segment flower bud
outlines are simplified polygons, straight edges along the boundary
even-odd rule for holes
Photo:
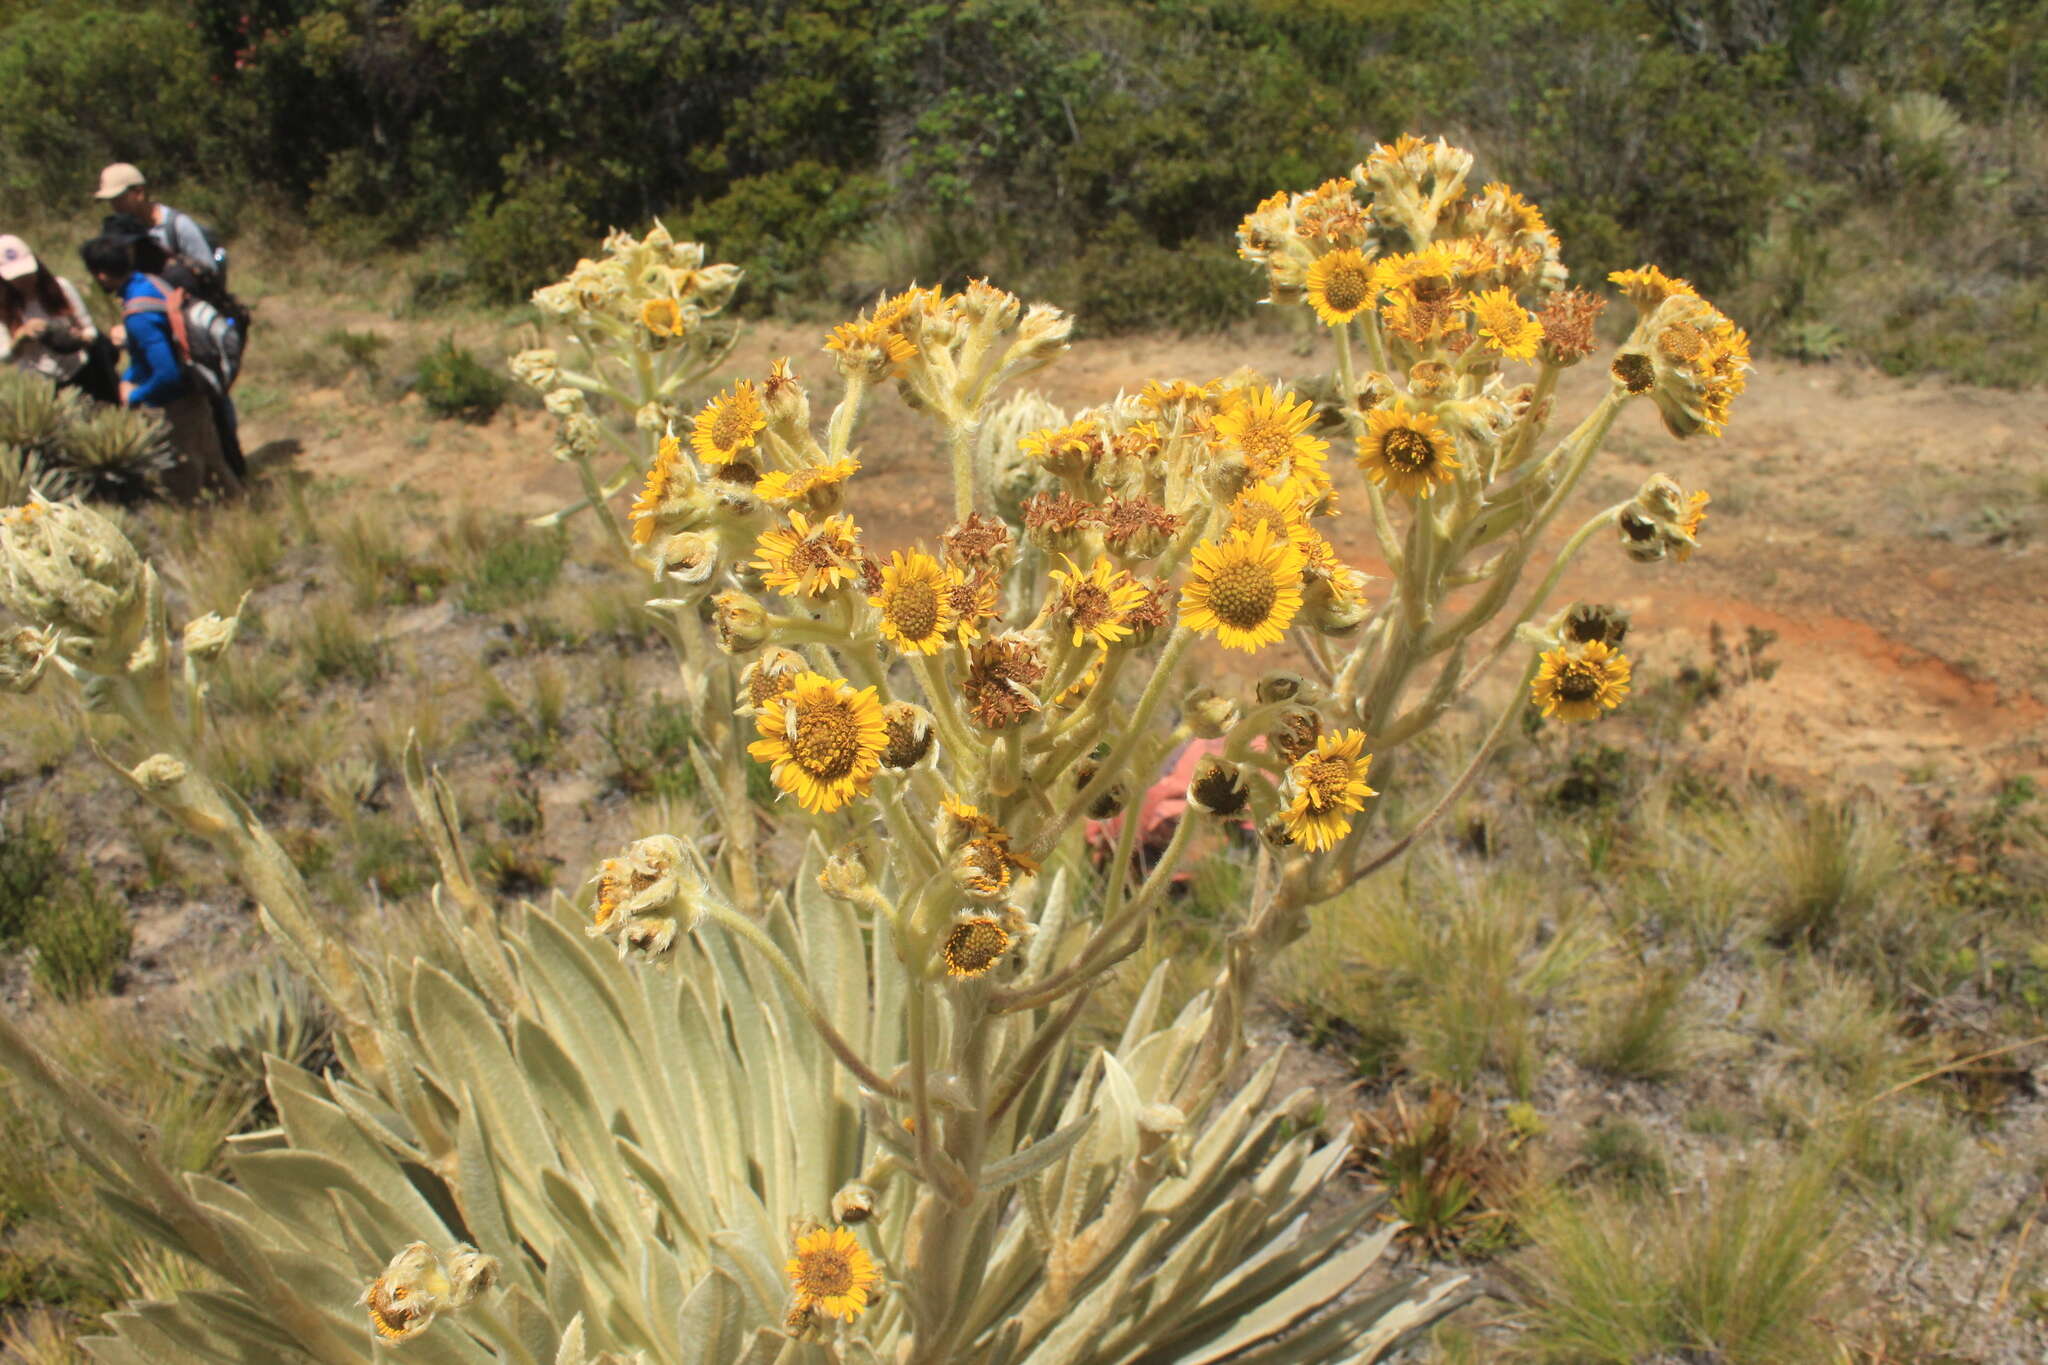
[[[551,415],[565,419],[588,411],[587,397],[581,389],[570,386],[560,386],[548,391],[544,398],[544,407]]]
[[[884,706],[883,715],[886,737],[880,761],[884,768],[901,771],[915,767],[932,752],[935,729],[934,719],[928,711],[912,702],[892,701]]]
[[[817,877],[817,882],[826,895],[837,901],[850,903],[859,902],[872,887],[871,877],[862,856],[862,851],[858,843],[848,843],[829,856]]]
[[[1206,813],[1222,817],[1233,817],[1242,813],[1249,804],[1251,793],[1239,764],[1211,753],[1198,761],[1188,786],[1187,798],[1190,805]]]
[[[678,935],[691,932],[702,919],[702,887],[680,840],[670,835],[656,835],[633,842],[619,857],[605,860],[591,879],[595,892],[587,934],[617,938],[621,958],[637,955],[649,960],[660,960],[670,952]]]
[[[1624,642],[1630,623],[1629,613],[1621,608],[1603,604],[1577,603],[1567,612],[1563,624],[1562,637],[1565,641],[1583,644],[1598,641],[1616,649]]]
[[[1290,763],[1295,762],[1316,746],[1323,729],[1321,716],[1316,711],[1303,707],[1291,709],[1283,713],[1279,723],[1269,735],[1269,743]]]
[[[21,628],[0,636],[0,687],[18,694],[26,694],[34,689],[58,647],[58,634],[52,629]]]
[[[1217,453],[1210,461],[1202,476],[1202,482],[1215,500],[1226,504],[1234,500],[1252,480],[1252,471],[1246,458],[1240,451],[1230,450]]]
[[[1260,704],[1271,704],[1284,701],[1298,700],[1304,705],[1314,705],[1322,699],[1322,689],[1300,674],[1287,671],[1276,671],[1262,676],[1255,686],[1255,696]]]
[[[774,363],[761,391],[762,409],[769,425],[780,434],[790,436],[807,431],[810,425],[810,407],[806,391],[790,371],[788,358],[781,358]]]
[[[510,362],[510,370],[515,379],[533,389],[545,392],[556,388],[558,378],[558,354],[551,347],[520,351]]]
[[[241,613],[247,600],[246,592],[232,615],[223,618],[216,613],[209,613],[187,623],[182,635],[183,650],[188,658],[204,661],[215,659],[231,645],[238,631]]]
[[[721,650],[732,655],[746,654],[766,643],[771,632],[766,609],[760,602],[744,593],[728,589],[712,597],[713,623],[716,639]]]
[[[1113,783],[1108,791],[1091,803],[1086,812],[1088,817],[1095,820],[1109,820],[1120,814],[1125,809],[1127,794],[1123,783]],[[1092,760],[1084,760],[1074,769],[1073,786],[1077,792],[1084,791],[1099,774],[1099,765]]]
[[[28,621],[83,637],[116,659],[126,659],[144,623],[144,564],[130,542],[111,521],[86,508],[48,502],[40,498],[0,514],[0,602]]]
[[[832,1198],[830,1207],[832,1218],[837,1223],[851,1225],[866,1222],[873,1216],[877,1202],[875,1191],[865,1184],[854,1182],[842,1187]]]
[[[467,1306],[496,1284],[500,1268],[497,1260],[466,1244],[461,1244],[451,1252],[447,1261],[447,1271],[450,1284],[449,1306],[459,1308]]]
[[[139,787],[149,791],[163,791],[185,780],[189,773],[188,765],[169,753],[157,753],[143,760],[128,775]]]
[[[1278,811],[1261,822],[1259,829],[1260,836],[1271,848],[1282,849],[1292,846],[1296,840],[1290,830],[1283,815]]]
[[[1193,733],[1200,738],[1211,739],[1221,738],[1230,732],[1242,718],[1242,710],[1234,700],[1219,695],[1205,687],[1190,691],[1183,703],[1183,714]]]
[[[1422,360],[1411,367],[1407,382],[1409,393],[1418,399],[1434,399],[1449,393],[1455,384],[1455,371],[1444,362],[1433,360]]]
[[[681,589],[702,588],[713,580],[719,566],[719,543],[716,536],[705,532],[690,531],[667,537],[656,551],[656,574],[666,585]]]

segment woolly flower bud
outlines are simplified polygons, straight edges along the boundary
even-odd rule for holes
[[[880,761],[883,767],[899,771],[915,767],[932,751],[935,728],[934,718],[927,710],[913,703],[894,701],[884,705],[883,714],[886,738]]]
[[[546,411],[559,418],[566,418],[587,411],[588,401],[583,390],[569,386],[559,386],[548,391],[543,400]]]
[[[231,645],[238,631],[242,606],[248,598],[246,593],[234,614],[223,619],[218,613],[208,613],[187,623],[182,635],[183,648],[187,657],[203,661],[215,659]]]
[[[870,873],[865,865],[859,844],[847,844],[828,857],[817,878],[817,882],[826,895],[841,902],[854,902],[860,900],[872,885]]]
[[[141,761],[128,775],[140,787],[149,791],[163,791],[183,781],[189,774],[189,767],[175,756],[165,753],[157,753]]]
[[[830,1207],[833,1220],[841,1224],[857,1224],[865,1222],[873,1216],[877,1201],[875,1191],[867,1185],[855,1182],[844,1186],[833,1196]]]
[[[775,361],[761,391],[762,411],[769,425],[781,433],[793,433],[807,430],[810,424],[810,407],[806,391],[790,370],[787,357]]]
[[[1242,718],[1242,710],[1235,701],[1219,695],[1207,688],[1198,688],[1188,694],[1183,704],[1183,714],[1193,733],[1200,738],[1211,739],[1224,737]]]
[[[144,564],[132,545],[111,521],[85,508],[38,499],[0,514],[0,603],[32,622],[89,638],[94,644],[113,643],[117,659],[125,656],[142,624]]]
[[[1218,755],[1211,754],[1199,759],[1189,783],[1187,797],[1189,804],[1199,810],[1216,816],[1229,817],[1241,814],[1249,803],[1251,793],[1240,766]]]
[[[1086,812],[1088,818],[1096,820],[1109,820],[1122,813],[1127,802],[1127,792],[1123,783],[1114,783],[1106,792],[1091,803]],[[1099,776],[1100,766],[1093,760],[1084,760],[1073,770],[1072,785],[1076,792],[1084,791]]]
[[[602,430],[594,416],[586,410],[557,415],[562,418],[556,453],[558,459],[570,459],[594,456],[600,452],[603,438]]]
[[[716,594],[712,599],[714,631],[719,648],[728,654],[739,655],[748,653],[767,642],[770,631],[767,611],[759,601],[739,591],[729,590]]]
[[[695,288],[692,300],[701,311],[708,314],[721,311],[730,300],[744,273],[741,267],[727,263],[720,263],[696,270],[694,280]]]
[[[1617,523],[1623,551],[1638,562],[1657,562],[1669,557],[1684,561],[1697,546],[1696,536],[1708,498],[1704,492],[1693,494],[1690,499],[1673,479],[1660,473],[1646,481],[1630,504],[1619,515]]]
[[[619,857],[606,860],[591,880],[596,889],[588,935],[617,938],[621,959],[636,954],[651,960],[666,956],[679,934],[691,933],[702,918],[702,889],[680,840],[670,835],[656,835],[634,842]]]
[[[1033,304],[1026,310],[1018,328],[1017,340],[1013,345],[1009,362],[1019,366],[1018,374],[1025,368],[1034,369],[1049,363],[1069,348],[1073,324],[1072,318],[1057,308],[1047,304]]]
[[[1313,705],[1322,699],[1321,688],[1296,672],[1277,671],[1260,677],[1255,687],[1255,697],[1262,704],[1299,700],[1303,705]]]
[[[49,661],[57,652],[58,636],[53,629],[22,628],[0,636],[0,688],[20,694],[26,694],[38,684]]]
[[[533,389],[544,392],[555,388],[558,380],[558,354],[551,347],[520,351],[510,362],[510,370],[515,379]]]
[[[682,415],[676,407],[670,404],[656,401],[644,404],[636,410],[634,419],[636,430],[659,435],[666,434]]]
[[[665,585],[680,589],[701,589],[713,579],[719,566],[719,542],[716,536],[705,532],[687,531],[669,537],[662,542],[656,553],[656,573]]]
[[[445,1262],[423,1242],[412,1242],[397,1253],[356,1302],[368,1309],[371,1325],[380,1338],[393,1343],[409,1340],[425,1331],[439,1313],[466,1308],[497,1281],[498,1262],[464,1243],[453,1248]]]
[[[1568,611],[1564,619],[1562,637],[1566,641],[1584,644],[1598,641],[1616,649],[1624,642],[1630,623],[1629,613],[1621,608],[1602,604],[1578,603]]]

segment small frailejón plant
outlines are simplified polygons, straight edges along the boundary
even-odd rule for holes
[[[6,639],[0,674],[16,689],[61,675],[125,721],[131,756],[104,754],[143,797],[220,847],[263,907],[263,921],[335,1011],[340,1067],[321,1077],[272,1061],[277,1129],[237,1140],[232,1184],[170,1177],[142,1136],[0,1022],[0,1057],[66,1110],[118,1208],[225,1285],[116,1314],[92,1348],[104,1361],[385,1359],[530,1362],[1371,1362],[1470,1293],[1462,1275],[1423,1282],[1378,1266],[1395,1228],[1364,1232],[1376,1204],[1307,1216],[1348,1154],[1287,1122],[1307,1097],[1274,1098],[1277,1057],[1246,1071],[1243,1019],[1262,964],[1305,931],[1312,908],[1394,859],[1449,808],[1520,706],[1566,721],[1594,720],[1629,691],[1619,612],[1547,603],[1568,563],[1607,527],[1635,560],[1688,557],[1706,500],[1662,476],[1588,520],[1540,565],[1548,531],[1628,400],[1647,395],[1676,435],[1718,431],[1747,369],[1745,337],[1683,282],[1648,267],[1616,276],[1639,315],[1594,409],[1559,439],[1548,435],[1559,374],[1593,351],[1597,297],[1565,287],[1556,241],[1536,209],[1501,185],[1467,189],[1467,153],[1407,137],[1312,193],[1275,195],[1244,222],[1241,252],[1266,270],[1273,300],[1313,307],[1334,341],[1334,377],[1311,388],[1170,380],[1072,415],[1006,388],[1067,350],[1068,319],[984,283],[887,297],[825,342],[842,394],[821,426],[789,362],[719,393],[672,430],[664,355],[703,355],[688,291],[714,273],[694,247],[627,237],[540,298],[581,348],[575,367],[533,350],[516,362],[552,399],[603,534],[650,582],[694,712],[705,819],[601,856],[575,904],[495,905],[469,873],[449,795],[413,748],[405,772],[443,878],[401,943],[348,944],[248,808],[199,772],[205,683],[234,622],[202,617],[173,648],[156,574],[93,512],[39,502],[0,515],[0,595],[29,624]],[[1156,976],[1111,1044],[1083,1049],[1073,1029],[1091,992],[1143,943],[1180,864],[1230,823],[1263,835],[1251,892],[1211,988],[1166,1019]],[[952,475],[953,523],[925,545],[870,547],[846,504],[860,410],[888,387],[934,423]],[[1405,830],[1374,821],[1398,754],[1506,660],[1521,674],[1464,768]],[[1141,875],[1129,819],[1099,875],[1079,852],[1086,820],[1107,818],[1203,740],[1171,842]],[[637,500],[621,510],[594,463],[608,403],[649,436]],[[1296,660],[1235,691],[1190,685],[1190,664],[1214,647]],[[1333,548],[1339,497],[1391,573],[1373,580]],[[748,767],[762,764],[781,798],[766,812],[747,797]]]

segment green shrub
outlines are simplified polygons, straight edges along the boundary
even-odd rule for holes
[[[115,971],[125,959],[132,941],[126,905],[110,895],[83,870],[76,872],[58,892],[37,902],[26,927],[25,940],[36,952],[34,974],[38,982],[58,998],[68,1000],[105,992],[112,984]]]
[[[505,402],[510,390],[510,379],[483,365],[469,349],[456,345],[452,337],[446,338],[422,359],[411,386],[422,398],[430,412],[441,418],[457,418],[472,422],[488,422]]]
[[[531,601],[546,592],[559,577],[567,555],[567,538],[561,531],[537,532],[507,529],[507,533],[495,536],[482,547],[465,573],[461,605],[469,612],[489,612]]]
[[[598,228],[579,206],[591,196],[586,177],[563,167],[538,175],[528,169],[529,158],[521,153],[506,158],[506,192],[480,196],[471,206],[459,238],[469,277],[491,297],[521,301],[534,289],[561,275],[582,253]]]
[[[67,870],[56,825],[34,813],[8,813],[0,830],[0,949],[21,942],[37,910],[61,884]]]

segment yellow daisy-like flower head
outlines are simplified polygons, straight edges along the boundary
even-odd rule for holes
[[[1282,485],[1260,484],[1247,485],[1231,502],[1228,530],[1245,531],[1262,524],[1270,527],[1275,537],[1305,548],[1318,534],[1309,526],[1301,504],[1301,494],[1314,495],[1303,481],[1291,479]]]
[[[935,654],[948,642],[959,618],[952,592],[960,576],[924,551],[913,551],[908,557],[896,550],[881,570],[881,590],[867,600],[880,610],[882,636],[902,653]]]
[[[1357,454],[1360,466],[1370,479],[1396,493],[1426,498],[1437,484],[1449,482],[1458,466],[1453,439],[1433,414],[1410,410],[1399,399],[1391,404],[1374,410],[1367,415],[1368,433]]]
[[[1335,846],[1351,829],[1350,814],[1363,809],[1365,799],[1376,794],[1365,782],[1372,756],[1363,752],[1365,734],[1356,728],[1322,736],[1311,751],[1298,758],[1289,769],[1288,781],[1294,793],[1292,803],[1280,813],[1293,840],[1310,851],[1325,851]]]
[[[849,516],[839,515],[825,518],[813,525],[802,511],[789,512],[789,525],[764,532],[757,544],[760,557],[753,565],[764,573],[764,582],[787,596],[821,596],[861,576],[861,552],[858,543],[858,529]]]
[[[1306,298],[1318,317],[1326,326],[1347,324],[1371,306],[1377,294],[1373,264],[1362,251],[1346,247],[1326,253],[1310,267],[1306,280]]]
[[[896,328],[894,316],[882,315],[871,319],[864,317],[835,327],[825,343],[825,349],[837,354],[842,374],[877,382],[899,372],[906,361],[916,354],[916,346]]]
[[[1624,293],[1637,307],[1640,313],[1646,316],[1668,298],[1679,295],[1692,295],[1696,293],[1689,281],[1667,275],[1653,264],[1611,272],[1608,278],[1610,282],[1620,287]]]
[[[1204,540],[1193,552],[1193,574],[1181,592],[1180,623],[1200,632],[1213,632],[1223,647],[1251,652],[1279,641],[1302,604],[1302,574],[1306,560],[1300,548],[1283,538],[1275,537],[1270,527],[1261,523],[1248,531],[1232,531],[1220,544]]]
[[[671,338],[681,336],[685,329],[683,314],[680,304],[674,298],[660,297],[646,300],[640,308],[640,320],[644,328],[656,337]]]
[[[1305,433],[1314,418],[1310,401],[1296,402],[1292,391],[1277,394],[1271,387],[1262,387],[1235,395],[1213,423],[1216,434],[1222,441],[1241,450],[1256,478],[1263,479],[1290,472],[1298,463],[1316,464],[1328,449],[1327,442]]]
[[[814,1309],[851,1323],[868,1307],[868,1294],[882,1283],[872,1258],[859,1244],[852,1230],[842,1227],[815,1229],[798,1237],[792,1258],[785,1265],[796,1296],[798,1313]]]
[[[682,467],[681,442],[673,436],[661,439],[642,490],[630,511],[633,540],[640,545],[650,544],[661,528],[661,521],[673,513],[672,504],[688,482]]]
[[[1512,291],[1502,286],[1479,295],[1472,301],[1473,314],[1480,336],[1488,348],[1508,359],[1525,360],[1533,358],[1544,334],[1541,323],[1517,302]]]
[[[859,462],[849,457],[793,471],[775,470],[761,476],[754,486],[754,494],[770,507],[782,511],[803,504],[815,513],[839,505],[841,486],[861,468]]]
[[[1080,478],[1089,473],[1106,452],[1107,447],[1097,422],[1090,418],[1082,418],[1064,427],[1042,429],[1022,437],[1020,447],[1027,457],[1049,473],[1062,478]]]
[[[1012,942],[1011,935],[997,919],[987,916],[976,916],[956,922],[942,945],[941,955],[949,975],[958,978],[977,978],[991,971],[1009,950]]]
[[[1100,556],[1086,573],[1065,556],[1066,570],[1053,569],[1050,575],[1059,588],[1050,605],[1052,618],[1071,629],[1071,643],[1077,647],[1091,641],[1098,647],[1110,646],[1132,633],[1125,621],[1126,614],[1146,600],[1147,590],[1126,572],[1116,568],[1107,557]]]
[[[766,426],[766,418],[753,382],[742,380],[730,391],[719,395],[706,404],[695,420],[691,444],[698,455],[708,463],[723,465],[734,463],[742,452],[755,446],[758,432]]]
[[[1630,663],[1627,657],[1598,640],[1586,643],[1577,655],[1563,648],[1543,652],[1538,673],[1532,681],[1532,704],[1538,706],[1546,718],[1559,717],[1568,721],[1596,720],[1604,709],[1615,709],[1629,690]]]
[[[1679,563],[1689,560],[1695,548],[1699,532],[1708,515],[1706,508],[1712,499],[1706,489],[1691,493],[1687,507],[1679,523],[1679,529],[1688,540],[1676,542],[1673,546],[1673,556]]]
[[[772,764],[771,779],[780,790],[794,794],[805,811],[830,812],[867,793],[889,736],[874,686],[855,691],[846,681],[808,672],[799,676],[786,692],[768,699],[755,719],[761,738],[748,746],[754,759]]]

